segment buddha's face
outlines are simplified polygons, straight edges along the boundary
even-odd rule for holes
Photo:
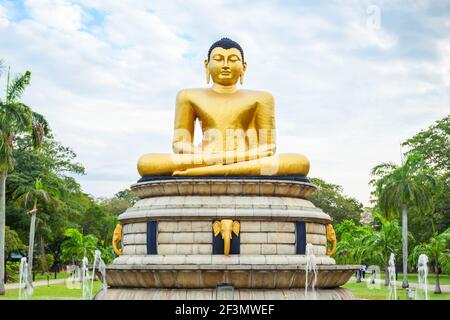
[[[209,72],[212,78],[213,82],[219,84],[227,86],[230,85],[235,85],[239,79],[240,76],[243,75],[246,69],[246,63],[242,61],[242,56],[239,50],[235,48],[226,49],[217,47],[212,50],[210,54],[209,61],[205,59],[205,67]]]

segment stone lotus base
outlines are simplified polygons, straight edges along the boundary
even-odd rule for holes
[[[304,288],[306,279],[305,274],[305,257],[297,255],[284,255],[271,256],[259,255],[249,256],[213,256],[218,264],[212,263],[212,259],[201,261],[202,257],[196,256],[177,256],[170,257],[174,263],[167,263],[155,264],[145,263],[149,257],[134,257],[127,260],[131,264],[118,264],[121,260],[117,260],[107,268],[107,281],[109,285],[116,288],[121,287],[146,288],[207,288],[214,289],[219,284],[225,283],[231,285],[235,288],[280,289]],[[338,287],[346,283],[359,266],[346,265],[324,264],[334,260],[325,256],[317,258],[317,288],[333,288]],[[185,260],[192,261],[197,261],[197,264],[185,264]],[[308,283],[311,283],[313,277],[310,273]],[[153,259],[158,259],[156,255]]]
[[[310,289],[305,297],[305,289],[235,289],[231,297],[217,295],[217,291],[213,289],[124,289],[108,289],[106,295],[101,290],[94,299],[99,300],[217,300],[223,300],[227,298],[231,300],[311,300],[315,299],[320,300],[356,300],[354,296],[349,290],[344,288],[324,289],[317,289],[315,296]]]

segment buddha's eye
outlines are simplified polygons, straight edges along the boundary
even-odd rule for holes
[[[221,56],[215,56],[214,55],[213,60],[218,61],[222,61],[223,59],[223,57]]]

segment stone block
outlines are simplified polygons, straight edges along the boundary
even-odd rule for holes
[[[147,246],[145,245],[136,245],[135,248],[135,254],[142,255],[148,254],[147,253]]]
[[[275,222],[270,221],[266,222],[261,222],[261,231],[272,232],[295,232],[295,224],[291,222]]]
[[[240,224],[240,228],[241,232],[260,232],[261,230],[261,222],[259,221],[241,221]]]
[[[212,256],[208,255],[199,255],[193,254],[195,255],[190,255],[186,257],[186,264],[195,264],[202,265],[211,264],[212,258]]]
[[[172,243],[177,243],[174,241],[174,237],[175,233],[159,233],[157,237],[158,243],[158,244],[163,243],[171,244]]]
[[[192,252],[193,254],[202,255],[211,255],[212,253],[212,244],[193,244],[192,247]]]
[[[319,234],[308,234],[307,233],[306,238],[307,243],[311,243],[315,245],[321,245],[325,246],[327,244],[327,240],[325,235]]]
[[[241,244],[240,249],[240,254],[247,255],[256,255],[261,254],[261,245],[259,244]]]
[[[176,247],[176,254],[181,255],[186,255],[193,254],[193,245],[191,244],[177,244]]]
[[[175,244],[159,244],[157,250],[158,254],[165,255],[169,255],[176,254],[176,249],[177,245]]]
[[[316,256],[322,256],[326,255],[326,248],[325,246],[313,245],[313,251]]]
[[[313,223],[306,223],[306,232],[312,234],[326,234],[326,228],[325,224]]]
[[[159,221],[157,227],[158,225],[158,232],[176,232],[177,230],[178,224],[177,222],[167,221]]]
[[[208,221],[192,221],[192,231],[195,232],[208,232],[212,231],[212,222]]]
[[[266,256],[264,255],[241,255],[240,258],[240,264],[244,265],[255,264],[265,264],[266,262]]]
[[[239,262],[239,256],[237,255],[228,255],[230,256],[222,255],[212,255],[212,264],[222,265],[231,264],[238,264]]]
[[[134,242],[135,236],[135,234],[131,233],[127,234],[124,234],[122,240],[122,244],[126,246],[127,245],[132,245],[136,242]]]
[[[242,233],[240,234],[240,238],[241,244],[259,243],[260,244],[267,243],[267,233],[263,232],[255,233],[249,233],[245,232],[247,233]]]
[[[294,244],[277,244],[276,247],[276,253],[280,255],[291,255],[296,253],[296,248]]]
[[[136,247],[133,245],[124,245],[123,250],[123,254],[126,255],[132,255],[136,254]]]
[[[267,234],[268,236],[268,243],[280,244],[284,243],[286,244],[295,243],[295,234],[293,233],[272,233],[272,232]]]
[[[179,222],[178,223],[178,227],[177,231],[180,232],[188,232],[192,231],[192,222],[190,221],[181,221]]]
[[[194,241],[194,234],[192,233],[174,233],[173,236],[173,243],[182,244],[192,244]]]
[[[146,233],[147,231],[147,223],[143,222],[144,223],[133,223],[132,230],[133,233]]]
[[[184,255],[168,255],[163,257],[163,264],[185,264],[186,260],[186,256]]]
[[[138,233],[134,234],[134,243],[137,244],[146,244],[147,242],[147,235],[144,233]]]
[[[194,235],[194,243],[198,244],[203,243],[208,244],[212,243],[212,231],[210,232],[197,232],[193,233]]]
[[[270,255],[277,254],[277,245],[275,244],[265,244],[261,246],[261,254],[265,254]]]

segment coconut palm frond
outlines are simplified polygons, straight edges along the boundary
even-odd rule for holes
[[[31,71],[26,71],[24,74],[16,76],[8,85],[7,88],[7,95],[6,102],[9,104],[13,103],[20,99],[27,86],[30,84],[31,75]]]
[[[33,112],[32,115],[32,139],[33,145],[35,149],[39,149],[41,146],[43,142],[44,137],[49,133],[49,127],[48,123],[42,115],[35,112]]]
[[[7,117],[11,124],[12,124],[16,127],[16,131],[29,131],[32,125],[32,112],[29,107],[22,103],[11,103],[8,107]]]

